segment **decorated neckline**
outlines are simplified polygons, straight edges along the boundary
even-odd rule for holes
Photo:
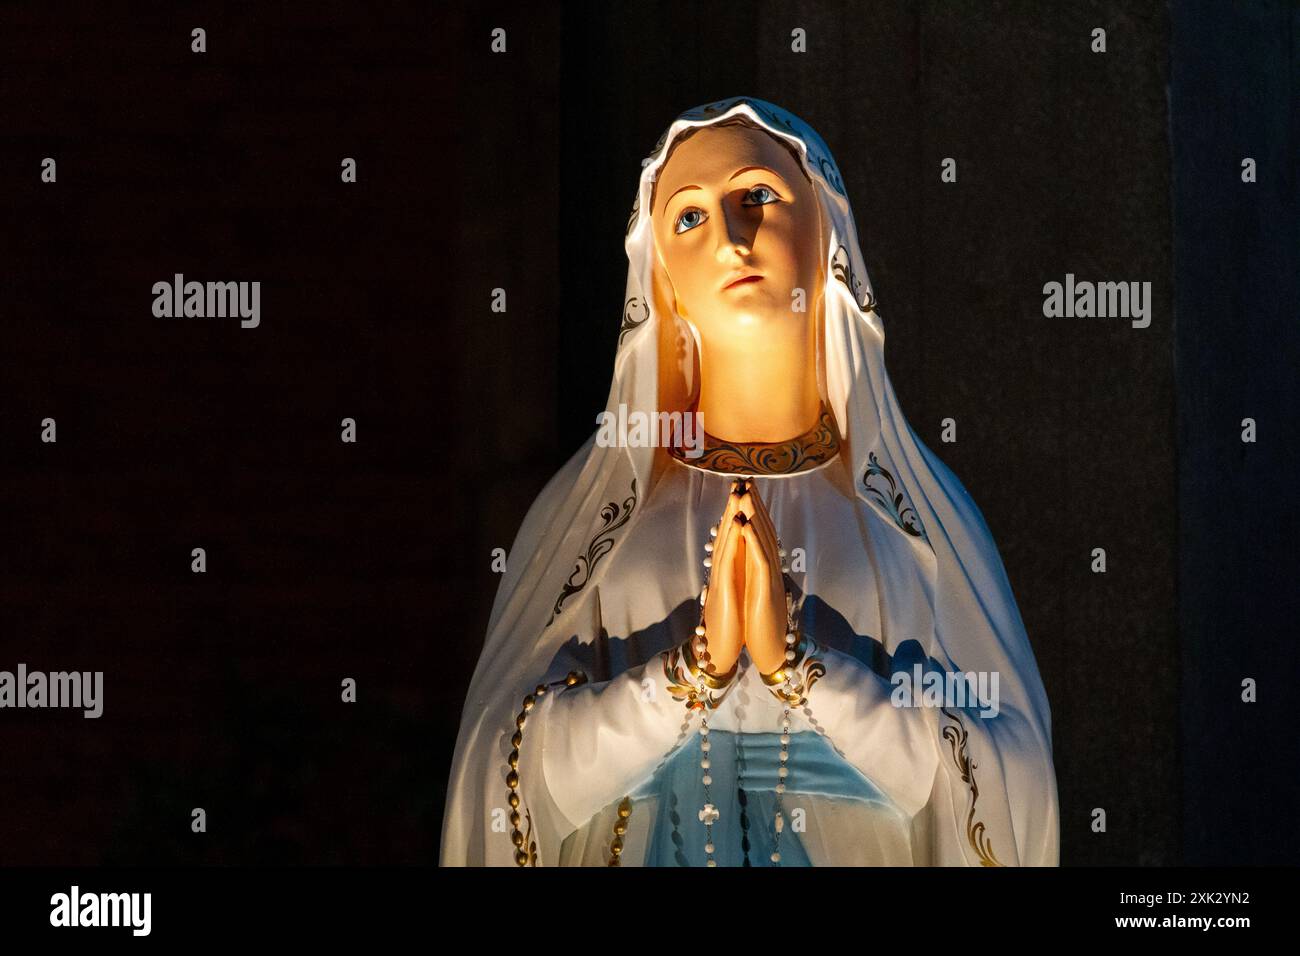
[[[840,451],[841,438],[833,415],[822,401],[818,418],[812,427],[794,438],[775,442],[743,442],[722,440],[703,430],[703,454],[691,458],[686,452],[695,450],[678,445],[668,448],[668,455],[683,465],[716,474],[760,476],[783,476],[814,470],[832,461]]]

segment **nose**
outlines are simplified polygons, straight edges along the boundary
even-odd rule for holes
[[[723,222],[716,253],[717,260],[721,263],[733,261],[737,256],[744,257],[752,253],[752,239],[745,234],[745,225],[742,219],[724,204],[721,211]]]

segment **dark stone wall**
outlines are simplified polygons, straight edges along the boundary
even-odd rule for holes
[[[1290,809],[1300,801],[1300,750],[1293,724],[1298,672],[1295,639],[1300,612],[1295,490],[1300,442],[1297,317],[1300,300],[1300,205],[1297,201],[1297,163],[1300,158],[1300,63],[1300,7],[1293,3],[1219,4],[1197,0],[1174,5],[1171,112],[1174,152],[1180,547],[1181,743],[1186,862],[1199,865],[1247,862],[1294,865],[1300,856],[1300,824]],[[1248,156],[1257,162],[1256,183],[1242,182],[1242,160]],[[1257,442],[1241,442],[1245,417],[1256,420]],[[1242,703],[1242,681],[1257,683],[1257,703]]]

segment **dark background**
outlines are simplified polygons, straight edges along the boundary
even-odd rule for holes
[[[642,159],[677,112],[741,92],[771,100],[806,119],[831,146],[849,191],[887,335],[887,364],[905,414],[979,502],[1004,559],[1051,700],[1064,864],[1296,862],[1296,734],[1290,729],[1295,625],[1296,110],[1296,9],[1288,4],[896,3],[494,5],[479,9],[411,5],[15,7],[0,13],[0,189],[11,218],[3,236],[0,548],[0,668],[104,670],[105,716],[92,722],[71,711],[0,711],[0,863],[435,862],[455,731],[497,584],[490,550],[508,547],[532,498],[591,432],[608,393],[626,275],[623,235]],[[1147,330],[1120,319],[1044,319],[1041,286],[1070,272],[1082,280],[1151,281],[1155,312]],[[153,318],[151,286],[178,271],[191,280],[261,280],[263,322]],[[1239,443],[1243,416],[1260,420],[1260,444]],[[58,185],[38,182],[42,157],[58,159]],[[1259,183],[1240,183],[1241,156],[1259,160]],[[1260,703],[1239,702],[1243,676],[1260,681]],[[359,183],[339,183],[342,157],[358,159]],[[208,29],[208,53],[189,53],[192,27]],[[359,443],[339,442],[342,417],[357,418]],[[38,441],[43,417],[58,419],[58,444]],[[358,679],[358,704],[338,701],[343,677]],[[208,574],[189,572],[194,546],[208,548]],[[1107,549],[1108,573],[1089,572],[1091,548]],[[940,183],[939,162],[957,158],[958,183]],[[939,442],[942,418],[958,420],[958,443]],[[208,833],[189,832],[194,806],[208,810]],[[808,31],[808,53],[789,52],[792,28]],[[1106,28],[1108,53],[1089,52],[1092,28]],[[496,26],[507,29],[507,54],[488,50]],[[507,289],[508,313],[489,310],[495,287]],[[1107,810],[1107,833],[1090,832],[1095,807]]]

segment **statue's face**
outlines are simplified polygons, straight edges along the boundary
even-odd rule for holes
[[[704,339],[716,332],[731,335],[762,332],[774,323],[806,322],[820,296],[822,253],[817,198],[796,159],[767,133],[745,127],[705,127],[677,147],[659,176],[651,218],[660,262],[680,314],[695,324]],[[795,289],[803,289],[802,306],[795,297]]]

